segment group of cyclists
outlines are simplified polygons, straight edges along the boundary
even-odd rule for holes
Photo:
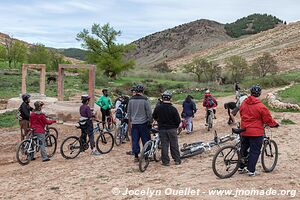
[[[181,119],[178,111],[176,107],[172,105],[172,93],[168,91],[164,92],[152,112],[151,106],[149,100],[144,94],[145,87],[141,84],[137,84],[131,88],[132,96],[122,95],[115,102],[116,118],[121,121],[126,119],[130,127],[131,143],[131,150],[129,154],[134,156],[134,162],[139,162],[140,146],[140,141],[144,144],[151,139],[150,132],[154,119],[157,123],[161,142],[162,166],[170,166],[169,150],[176,166],[181,164],[178,142],[177,128],[181,126]],[[246,129],[241,135],[241,142],[242,146],[241,151],[242,156],[248,157],[248,161],[247,166],[240,166],[239,172],[243,173],[247,172],[249,176],[255,176],[255,168],[261,149],[263,138],[264,123],[271,127],[279,127],[278,123],[272,118],[268,109],[261,102],[258,98],[261,93],[261,86],[255,85],[250,90],[250,95],[237,93],[237,102],[229,102],[224,104],[224,108],[228,110],[229,119],[227,124],[231,124],[235,122],[234,117],[239,111],[241,118],[241,127]],[[35,132],[41,144],[41,150],[42,160],[46,161],[50,160],[45,153],[45,139],[44,135],[45,125],[57,122],[54,120],[47,120],[45,114],[42,112],[43,102],[39,101],[34,103],[35,109],[31,108],[29,104],[31,95],[25,94],[22,96],[23,102],[19,109],[20,115],[21,139],[24,139],[28,127],[35,128]],[[84,141],[89,137],[90,145],[92,151],[91,154],[97,156],[101,154],[96,150],[93,132],[93,123],[92,121],[95,116],[89,105],[91,96],[86,95],[81,96],[82,104],[79,109],[80,115],[80,123],[82,127],[81,139]],[[187,95],[182,105],[181,117],[186,119],[187,125],[187,134],[192,133],[192,120],[197,110],[196,105],[191,95]],[[103,95],[95,103],[100,106],[102,117],[103,128],[105,128],[106,118],[111,115],[111,111],[113,104],[108,94],[107,88],[102,90]],[[208,110],[212,109],[215,116],[218,103],[214,96],[211,94],[209,89],[205,89],[202,105]],[[206,118],[206,126],[207,124],[207,116]]]

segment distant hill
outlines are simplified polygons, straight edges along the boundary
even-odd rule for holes
[[[80,60],[85,61],[85,59],[86,51],[81,49],[73,48],[69,48],[67,49],[57,49],[57,51],[67,57],[74,58]]]
[[[253,14],[246,17],[241,18],[236,21],[235,22],[226,24],[225,27],[226,33],[232,37],[238,38],[239,37],[245,35],[254,34],[258,33],[262,31],[268,30],[273,28],[277,25],[283,23],[283,21],[279,19],[274,16],[265,14]]]
[[[225,42],[234,40],[228,35],[227,35],[223,24],[213,21],[203,19],[180,25],[160,32],[149,35],[133,42],[136,47],[136,49],[127,55],[127,57],[135,59],[137,67],[147,67],[156,65],[165,61],[171,59],[184,56],[201,50],[213,47]]]

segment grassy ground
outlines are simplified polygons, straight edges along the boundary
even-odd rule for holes
[[[274,112],[300,112],[298,111],[297,111],[293,109],[283,109],[273,108],[269,106],[266,99],[263,99],[262,102],[268,109]]]
[[[0,128],[13,127],[17,127],[18,125],[18,121],[16,117],[16,111],[11,111],[13,112],[7,112],[3,114],[0,114]]]
[[[300,105],[300,84],[296,84],[291,87],[283,91],[279,92],[279,96],[283,102],[295,103],[296,104]]]
[[[296,124],[296,123],[289,119],[285,119],[285,118],[281,120],[281,124],[286,125],[291,125]]]

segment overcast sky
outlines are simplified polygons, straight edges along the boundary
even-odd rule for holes
[[[0,0],[0,32],[11,35],[16,38],[32,43],[41,43],[47,46],[64,48],[71,47],[80,47],[80,43],[75,40],[76,35],[84,28],[90,28],[93,23],[99,23],[102,25],[109,22],[116,30],[122,30],[122,35],[118,40],[119,43],[128,43],[147,35],[159,31],[199,19],[208,19],[217,21],[223,23],[229,23],[234,21],[239,18],[255,13],[265,13],[274,15],[283,20],[289,22],[300,21],[300,0]]]

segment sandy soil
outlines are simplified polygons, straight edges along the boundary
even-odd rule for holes
[[[70,160],[63,159],[58,150],[50,162],[42,163],[39,157],[26,166],[22,166],[17,163],[15,157],[15,148],[19,138],[18,130],[2,129],[0,135],[0,199],[127,199],[150,198],[149,196],[135,195],[113,195],[112,190],[117,187],[122,194],[126,189],[138,191],[143,190],[156,190],[159,195],[154,195],[152,199],[236,199],[234,195],[235,189],[278,190],[299,190],[300,186],[300,166],[299,135],[300,113],[271,113],[279,121],[284,118],[292,119],[297,125],[282,125],[277,129],[272,129],[273,139],[277,142],[280,154],[277,168],[271,173],[264,173],[260,163],[257,164],[257,170],[259,174],[255,177],[250,177],[246,175],[236,174],[230,179],[220,180],[214,174],[211,168],[212,158],[217,147],[200,155],[184,160],[182,164],[176,167],[172,162],[170,167],[164,167],[159,163],[151,162],[146,172],[139,172],[137,164],[133,162],[133,157],[126,155],[126,151],[130,150],[130,143],[125,144],[120,147],[116,147],[108,154],[97,157],[90,156],[90,151],[80,154],[76,159]],[[182,133],[179,138],[180,147],[183,143],[189,143],[199,141],[207,141],[213,138],[212,132],[206,132],[204,124],[204,112],[198,103],[199,110],[194,120],[195,131],[190,135]],[[227,117],[222,105],[225,101],[233,101],[233,97],[220,98],[214,128],[220,136],[230,133],[230,127],[226,123]],[[55,125],[60,130],[59,145],[65,136],[81,134],[73,126]],[[242,195],[237,198],[242,199],[293,199],[290,196],[273,195],[265,196]],[[170,191],[168,187],[174,190],[198,189],[198,195],[165,195]],[[223,189],[233,190],[232,195],[209,195],[209,190],[219,191]],[[295,199],[300,199],[299,191],[297,191]],[[114,193],[119,190],[114,189]]]

